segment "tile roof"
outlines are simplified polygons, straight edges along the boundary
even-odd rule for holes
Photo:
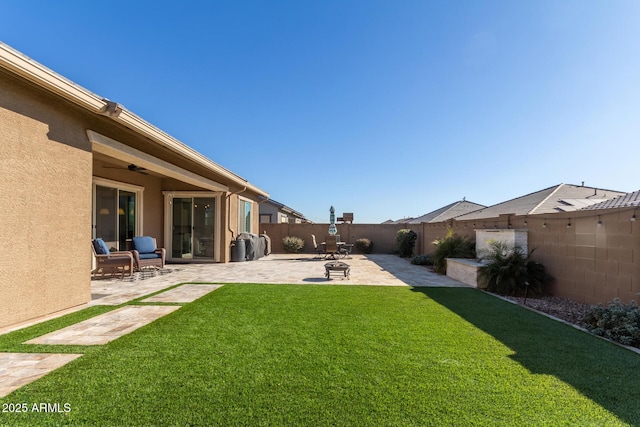
[[[607,208],[639,207],[640,207],[640,190],[633,192],[629,193],[595,204],[582,208],[582,210],[609,209]]]
[[[408,217],[410,218],[405,218],[398,220],[392,220],[390,219],[383,222],[382,224],[404,224],[408,223],[415,218],[411,217]]]
[[[440,222],[466,214],[486,207],[486,206],[467,201],[463,199],[463,200],[455,202],[431,212],[410,220],[409,223],[420,223],[425,222],[430,223]]]
[[[567,184],[561,184],[519,197],[466,214],[459,216],[456,220],[465,220],[491,218],[495,218],[502,214],[526,215],[552,213],[574,211],[624,194],[626,193],[610,190],[606,190],[590,187]]]

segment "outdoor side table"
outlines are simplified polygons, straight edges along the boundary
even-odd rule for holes
[[[332,261],[325,264],[325,276],[328,280],[332,278],[330,276],[331,272],[342,272],[345,278],[350,278],[350,266],[344,262],[338,261]]]

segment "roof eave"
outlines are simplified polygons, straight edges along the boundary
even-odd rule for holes
[[[230,181],[260,196],[269,197],[268,193],[253,185],[243,178],[216,163],[119,105],[117,114],[105,114],[111,102],[89,91],[7,45],[0,41],[0,67],[5,69],[85,109],[94,114],[100,114],[111,118],[122,125],[166,148],[196,163],[209,169]]]
[[[243,178],[209,159],[205,156],[156,127],[145,121],[138,116],[123,108],[122,112],[117,117],[113,117],[113,120],[145,136],[166,148],[183,156],[211,170],[229,180],[241,186],[246,186],[247,190],[264,197],[269,198],[270,194],[253,185]]]
[[[17,51],[4,43],[0,42],[0,67],[4,68],[49,91],[61,96],[94,113],[99,113],[106,105],[102,98],[56,73],[48,68]]]

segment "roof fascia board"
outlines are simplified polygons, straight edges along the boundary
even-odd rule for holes
[[[89,140],[92,144],[93,151],[121,160],[132,163],[145,168],[151,171],[200,187],[213,191],[218,191],[229,192],[229,187],[193,173],[160,159],[114,140],[91,130],[86,130]]]
[[[213,171],[229,180],[242,186],[246,186],[249,191],[269,198],[269,194],[251,184],[246,180],[202,155],[186,145],[127,110],[124,109],[117,117],[113,117],[113,120],[149,138],[172,151]]]
[[[106,105],[102,98],[54,72],[48,68],[31,59],[1,42],[0,43],[0,67],[4,68],[51,92],[55,93],[95,113],[99,113]]]
[[[0,41],[0,67],[8,70],[43,88],[48,91],[56,94],[88,110],[92,113],[105,115],[107,107],[107,100],[74,83],[48,68],[5,44]],[[249,191],[268,198],[269,194],[251,184],[246,180],[221,166],[122,107],[118,105],[121,109],[118,114],[106,115],[115,121],[165,147],[211,170],[241,186],[246,186]]]

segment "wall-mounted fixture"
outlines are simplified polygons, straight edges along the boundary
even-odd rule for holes
[[[571,228],[572,224],[571,223],[571,219],[569,219],[568,224],[567,222],[566,228]]]
[[[109,117],[116,118],[120,115],[123,110],[122,106],[115,102],[105,99],[101,100],[106,103],[105,104],[100,113],[101,114]]]
[[[600,216],[598,216],[597,227],[602,227],[603,224],[600,218]]]

